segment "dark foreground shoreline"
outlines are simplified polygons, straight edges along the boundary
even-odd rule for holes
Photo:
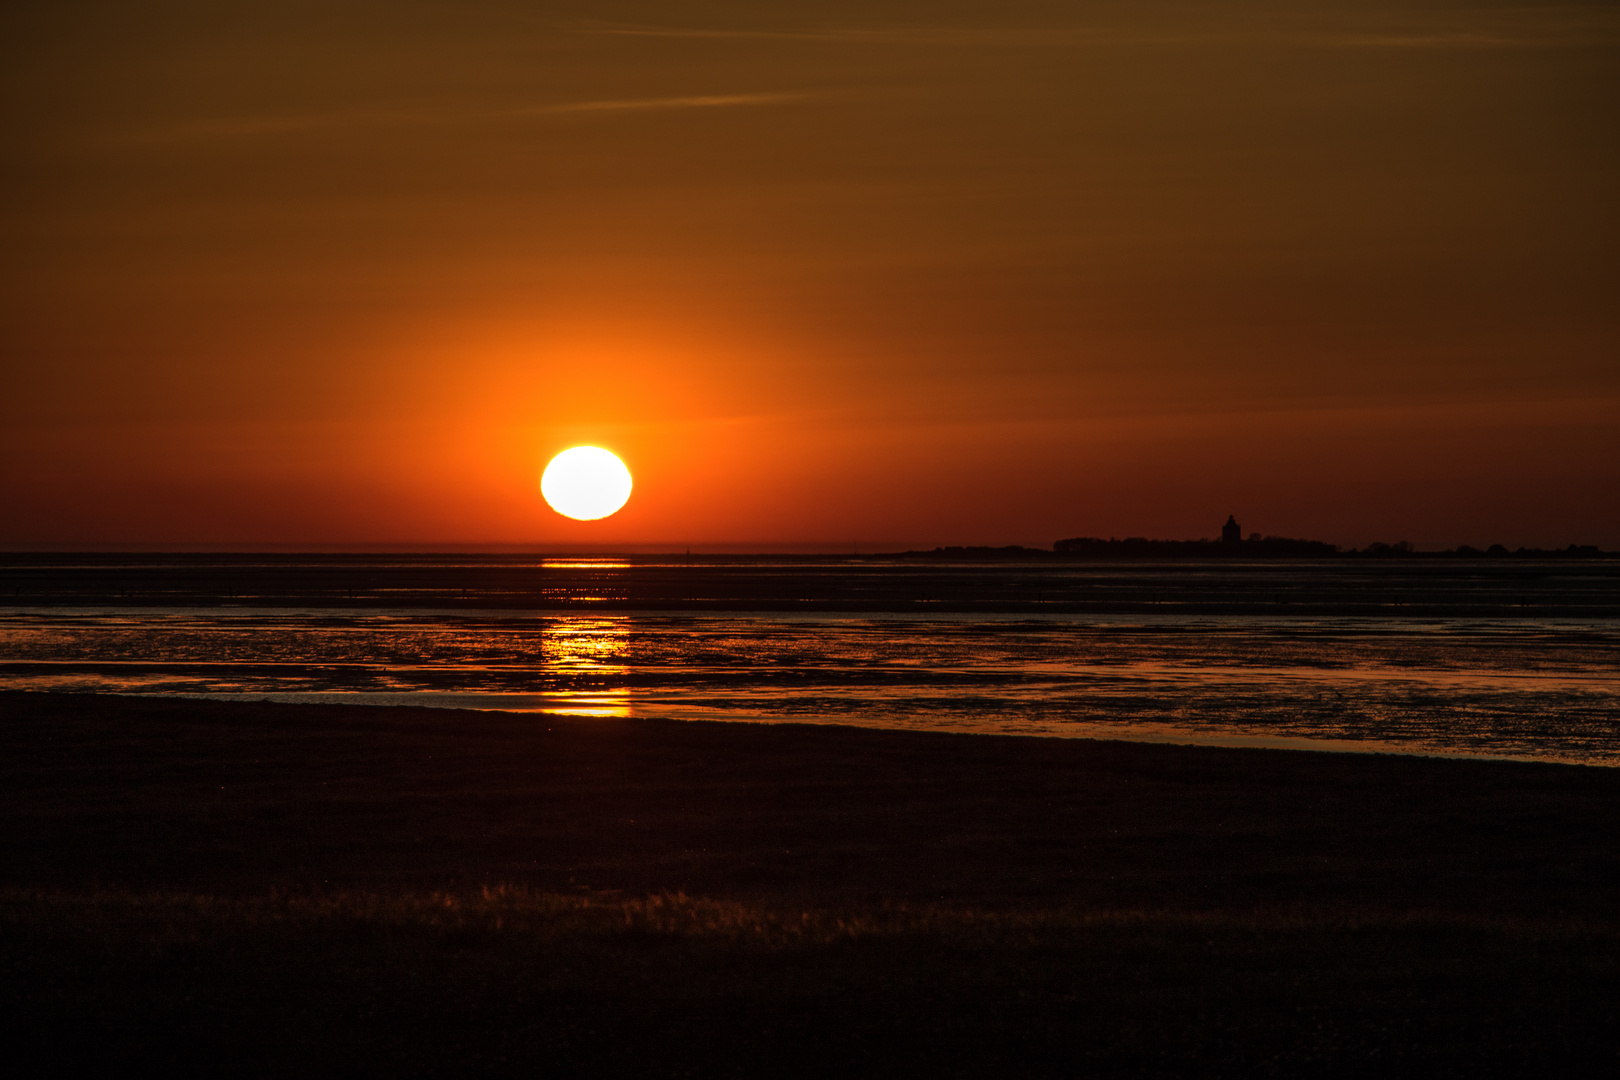
[[[1620,771],[1570,766],[783,726],[553,718],[485,713],[0,693],[0,1035],[16,1076],[99,1068],[217,1074],[544,1075],[1608,1075],[1620,1061]]]

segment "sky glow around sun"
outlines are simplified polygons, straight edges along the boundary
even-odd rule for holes
[[[997,5],[838,0],[788,5],[639,0],[537,6],[490,0],[447,5],[237,0],[216,20],[181,1],[12,0],[0,48],[13,108],[0,157],[0,547],[410,544],[683,549],[691,543],[837,551],[854,539],[890,546],[1049,544],[1073,536],[1203,537],[1236,509],[1247,527],[1353,546],[1405,538],[1421,546],[1619,543],[1620,426],[1620,137],[1620,3],[1505,4],[1494,0],[1218,0],[1198,5],[1096,0],[1011,0]],[[636,462],[636,504],[588,526],[536,503],[536,475],[556,451],[594,441]]]
[[[610,516],[623,507],[630,496],[633,484],[629,470],[618,457],[609,451],[594,446],[577,446],[555,455],[543,472],[540,485],[542,494],[549,505],[560,514],[578,520],[596,520]]]

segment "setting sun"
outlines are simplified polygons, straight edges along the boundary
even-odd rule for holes
[[[611,452],[594,446],[578,446],[561,452],[550,461],[541,478],[541,491],[548,504],[559,513],[578,520],[594,520],[610,516],[623,507],[632,491],[632,477],[623,462]]]

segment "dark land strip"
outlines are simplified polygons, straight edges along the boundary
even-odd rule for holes
[[[1088,560],[1045,553],[1038,559],[779,558],[546,560],[533,556],[325,556],[0,553],[0,614],[119,609],[191,610],[222,615],[310,609],[332,617],[382,611],[478,616],[499,612],[554,616],[590,612],[735,612],[857,615],[862,613],[1103,615],[1114,614],[1349,616],[1386,618],[1605,619],[1620,617],[1620,558],[1468,559]]]
[[[7,693],[0,695],[0,1034],[19,1076],[100,1068],[188,1073],[795,1075],[1609,1075],[1620,1060],[1620,771],[1601,768],[867,730]]]

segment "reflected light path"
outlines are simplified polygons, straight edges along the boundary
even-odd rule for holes
[[[629,620],[624,617],[609,618],[563,617],[550,620],[542,632],[542,652],[545,666],[550,670],[607,675],[623,675],[628,673],[627,659],[630,636]]]
[[[622,617],[599,618],[563,617],[550,620],[542,631],[543,670],[550,673],[603,679],[627,677],[631,671],[627,661],[630,639],[629,619]],[[622,686],[597,690],[582,690],[570,695],[556,695],[546,704],[522,710],[561,715],[592,717],[627,717],[631,715],[629,687]]]
[[[902,616],[810,616],[781,613],[481,613],[81,609],[0,614],[0,687],[517,711],[554,715],[848,724],[888,728],[1473,755],[1620,765],[1620,622],[1609,619],[1379,619],[1328,617]]]

